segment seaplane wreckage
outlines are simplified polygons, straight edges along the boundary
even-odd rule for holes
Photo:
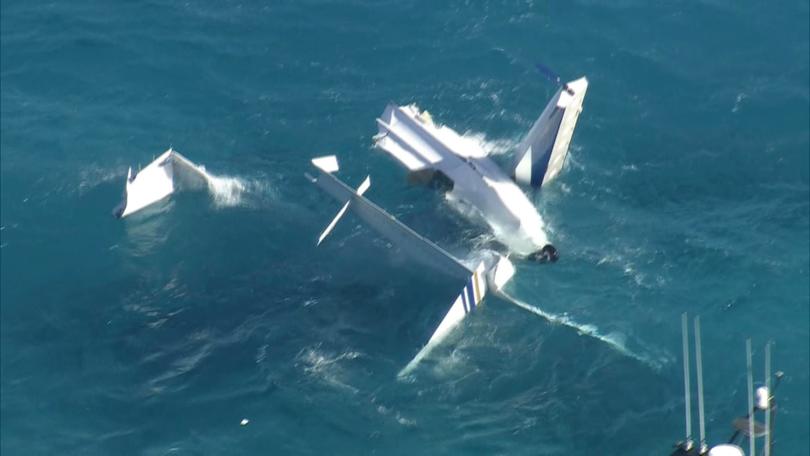
[[[124,193],[122,201],[113,211],[113,215],[119,218],[123,218],[140,211],[166,198],[177,190],[193,190],[206,188],[211,186],[213,181],[211,175],[207,173],[204,166],[195,164],[179,153],[171,148],[134,174],[131,167],[128,170]]]
[[[427,342],[400,372],[400,376],[407,375],[469,314],[491,293],[511,303],[549,319],[556,318],[508,295],[503,288],[516,272],[509,258],[514,256],[533,261],[555,262],[559,253],[549,241],[541,215],[519,185],[538,189],[552,181],[562,170],[588,85],[587,78],[582,78],[566,83],[544,66],[537,66],[557,84],[557,90],[529,131],[519,144],[512,170],[502,170],[479,145],[466,139],[449,127],[435,123],[428,112],[411,105],[407,106],[388,105],[377,122],[379,132],[375,137],[375,144],[408,170],[409,181],[430,185],[445,191],[448,198],[461,202],[487,223],[498,242],[506,247],[506,252],[485,251],[478,265],[471,267],[407,226],[363,196],[371,184],[370,175],[354,190],[333,175],[340,169],[336,156],[327,156],[311,159],[317,175],[306,177],[344,205],[317,240],[320,245],[349,209],[372,228],[419,262],[429,265],[464,281],[463,288]],[[122,203],[114,210],[114,216],[126,217],[164,199],[179,189],[199,189],[211,186],[213,178],[205,169],[170,148],[137,173],[129,169]]]
[[[512,170],[503,171],[479,145],[466,139],[449,127],[435,123],[429,113],[414,106],[388,105],[377,122],[379,132],[374,138],[375,146],[384,151],[407,169],[409,182],[425,184],[445,192],[448,199],[458,201],[475,211],[464,211],[463,215],[485,220],[495,237],[506,249],[501,252],[488,250],[475,256],[481,260],[473,268],[401,222],[364,196],[372,183],[369,175],[355,190],[334,176],[340,170],[337,156],[325,156],[311,159],[316,175],[305,174],[307,178],[343,205],[319,237],[316,244],[322,243],[349,209],[369,226],[418,262],[458,278],[464,285],[428,341],[398,374],[405,377],[474,310],[491,294],[552,321],[570,324],[566,319],[542,311],[511,296],[503,289],[516,273],[510,258],[518,257],[530,261],[555,262],[559,254],[548,238],[543,219],[519,185],[537,189],[551,182],[563,167],[588,85],[585,77],[564,84],[548,69],[540,65],[539,69],[558,84],[558,89],[517,148]],[[709,446],[705,434],[702,367],[699,318],[694,323],[696,364],[698,385],[699,437],[697,442],[692,434],[688,328],[687,315],[682,315],[685,420],[686,426],[685,438],[676,444],[670,456],[744,456],[743,438],[748,437],[749,456],[756,455],[756,439],[762,438],[761,452],[767,456],[773,453],[773,434],[776,409],[775,392],[784,374],[780,371],[771,375],[771,343],[766,343],[764,384],[753,391],[751,339],[746,341],[748,414],[733,421],[734,432],[726,443]],[[118,218],[126,217],[166,198],[177,190],[214,188],[216,178],[171,148],[135,174],[129,168],[123,202],[113,212]],[[590,334],[621,349],[618,345],[596,334]],[[756,414],[764,415],[764,422],[756,422]]]
[[[348,209],[376,231],[417,261],[434,267],[464,281],[463,288],[427,342],[400,372],[399,376],[408,375],[469,314],[491,293],[522,308],[538,313],[537,309],[513,298],[504,291],[504,285],[513,277],[515,269],[509,258],[512,254],[530,260],[552,262],[558,260],[558,252],[548,239],[544,222],[537,209],[518,184],[537,189],[553,180],[562,169],[588,85],[585,77],[573,81],[559,85],[558,89],[518,147],[515,163],[511,170],[504,171],[483,150],[448,127],[435,123],[429,113],[412,105],[406,106],[388,105],[377,122],[379,131],[375,138],[375,146],[384,151],[408,170],[409,181],[424,183],[445,191],[448,198],[460,201],[486,222],[497,240],[509,250],[504,253],[489,251],[475,267],[471,267],[405,225],[364,196],[372,182],[368,175],[356,190],[334,177],[340,166],[335,156],[318,157],[311,161],[318,175],[306,177],[344,205],[318,238],[318,245],[327,237]]]

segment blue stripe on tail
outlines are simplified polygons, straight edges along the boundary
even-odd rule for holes
[[[548,168],[554,145],[556,142],[565,110],[556,106],[554,112],[550,116],[547,128],[537,137],[532,139],[532,150],[531,179],[530,183],[532,187],[541,187],[544,177]],[[538,153],[540,149],[543,153]]]
[[[463,291],[463,292],[467,297],[468,301],[470,304],[470,312],[475,307],[477,303],[475,302],[473,288],[472,277],[471,277],[468,282]]]

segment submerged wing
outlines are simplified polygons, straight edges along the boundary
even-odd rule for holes
[[[482,261],[469,278],[461,292],[457,297],[435,331],[426,344],[406,366],[399,372],[398,376],[405,376],[412,372],[423,358],[429,355],[432,350],[445,339],[460,322],[482,302],[487,291],[486,270]]]
[[[412,372],[422,360],[430,354],[435,347],[447,338],[452,331],[462,320],[482,303],[484,298],[490,290],[496,295],[503,297],[502,287],[513,277],[515,270],[514,266],[506,257],[498,256],[481,262],[472,273],[464,287],[426,344],[404,368],[398,373],[399,377],[406,376]],[[506,301],[515,304],[510,299]]]

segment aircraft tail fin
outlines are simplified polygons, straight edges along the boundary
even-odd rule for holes
[[[554,95],[519,146],[518,151],[512,174],[515,180],[519,183],[538,188],[554,179],[563,166],[587,89],[588,83],[587,78],[583,77],[562,85]]]

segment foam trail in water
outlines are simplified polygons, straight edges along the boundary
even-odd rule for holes
[[[276,199],[276,190],[270,183],[265,180],[253,179],[247,179],[231,176],[218,176],[207,173],[208,189],[213,199],[216,206],[223,207],[246,206],[260,205],[266,198]]]
[[[607,344],[622,354],[628,356],[641,362],[656,370],[660,369],[660,364],[644,356],[638,354],[627,348],[623,342],[618,340],[613,336],[601,334],[594,325],[582,324],[575,321],[567,316],[550,313],[517,299],[503,291],[498,291],[497,295],[509,302],[523,309],[542,317],[550,322],[564,325],[575,329],[577,332],[599,340]]]
[[[213,197],[216,204],[227,207],[240,205],[242,202],[242,195],[245,191],[247,187],[246,183],[240,179],[235,177],[221,176],[215,176],[208,174],[208,188]]]

